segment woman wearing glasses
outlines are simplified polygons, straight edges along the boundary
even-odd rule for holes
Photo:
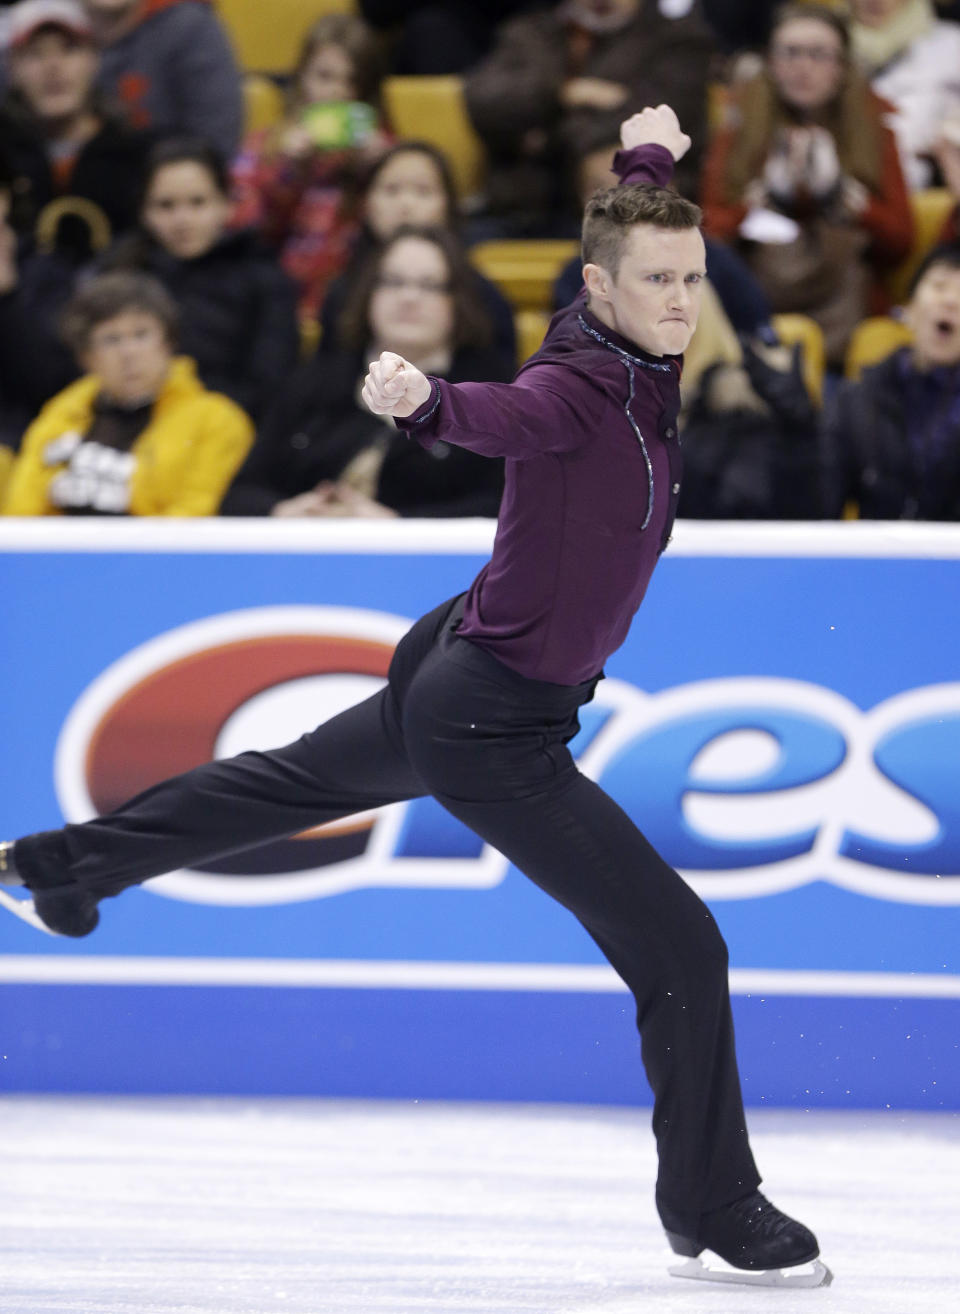
[[[774,21],[764,69],[737,91],[730,104],[728,122],[711,143],[703,184],[705,228],[711,237],[740,245],[777,311],[803,313],[815,319],[824,331],[829,365],[839,368],[851,331],[863,316],[885,310],[877,277],[907,255],[912,237],[912,221],[896,141],[884,118],[892,112],[851,64],[849,34],[843,19],[825,4],[787,4]]]
[[[390,418],[374,416],[359,402],[359,387],[369,361],[388,349],[451,381],[508,381],[473,275],[456,239],[444,230],[403,227],[373,255],[357,279],[341,316],[339,350],[319,355],[302,365],[260,427],[255,447],[222,506],[221,514],[293,516],[496,516],[502,488],[502,463],[442,443],[427,451],[397,432]]]

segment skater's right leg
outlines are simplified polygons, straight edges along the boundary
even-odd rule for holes
[[[48,928],[73,937],[87,934],[98,924],[97,901],[154,876],[253,847],[353,813],[420,796],[425,790],[407,758],[400,723],[400,709],[407,688],[440,633],[460,611],[461,598],[447,601],[417,621],[399,643],[390,665],[387,686],[379,693],[325,723],[284,748],[212,762],[150,788],[105,816],[24,837],[11,846],[0,844],[0,885],[23,883],[33,892],[35,908]]]

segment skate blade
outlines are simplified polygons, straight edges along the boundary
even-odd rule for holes
[[[54,937],[63,938],[44,923],[37,913],[32,899],[21,899],[8,893],[0,886],[0,906],[36,929]]]
[[[739,1270],[734,1268],[709,1266],[698,1257],[688,1259],[683,1263],[670,1266],[668,1270],[671,1276],[704,1281],[754,1286],[808,1288],[830,1286],[834,1276],[827,1266],[818,1260],[791,1268],[756,1271]]]

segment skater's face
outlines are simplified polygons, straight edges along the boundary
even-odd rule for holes
[[[368,226],[379,241],[385,241],[402,226],[429,227],[446,227],[450,221],[448,196],[436,164],[430,156],[420,151],[402,151],[389,159],[379,171],[370,186],[365,203],[365,215]]]
[[[697,323],[706,273],[704,241],[698,229],[665,230],[642,222],[633,228],[626,239],[618,270],[615,276],[598,264],[584,265],[584,277],[590,296],[590,308],[603,323],[644,350],[656,356],[680,354],[686,350]]]
[[[177,259],[188,260],[201,256],[211,249],[225,230],[230,208],[229,201],[207,168],[194,160],[182,160],[163,165],[156,170],[149,184],[142,215],[144,225],[164,248]]]
[[[104,397],[122,405],[131,406],[154,400],[159,393],[169,371],[172,360],[172,350],[164,324],[154,315],[146,311],[130,308],[98,324],[91,330],[81,357],[81,363],[87,372],[98,376]]]
[[[405,236],[395,241],[382,256],[377,283],[370,302],[369,317],[372,340],[382,348],[394,351],[416,362],[448,348],[452,342],[454,329],[454,305],[446,256],[441,247],[421,237]]]
[[[913,355],[918,368],[923,370],[960,363],[960,269],[946,264],[935,264],[930,267],[917,284],[907,308],[907,322],[914,334]]]

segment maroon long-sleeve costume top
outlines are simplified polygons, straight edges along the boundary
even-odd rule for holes
[[[440,440],[506,461],[506,484],[492,556],[469,588],[459,633],[517,672],[534,679],[570,685],[592,679],[625,638],[671,530],[680,488],[680,455],[677,434],[680,358],[653,356],[612,331],[588,311],[584,295],[554,317],[542,348],[523,366],[512,384],[450,384],[434,378],[428,402],[396,424],[427,447]],[[674,159],[663,146],[648,145],[617,153],[614,165],[622,183],[668,183]]]

